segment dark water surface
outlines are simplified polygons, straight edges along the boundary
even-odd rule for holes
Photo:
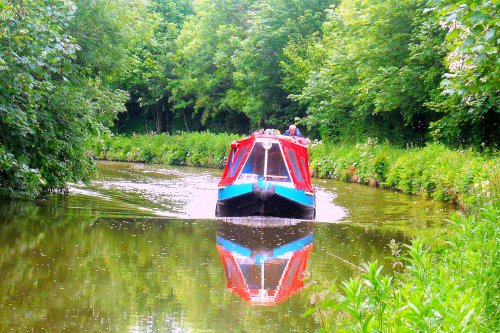
[[[319,327],[314,318],[301,316],[308,308],[313,289],[303,285],[300,278],[305,270],[318,280],[336,283],[355,274],[363,261],[378,260],[390,271],[388,243],[393,239],[399,242],[408,242],[411,235],[423,232],[432,233],[449,215],[449,206],[388,191],[334,181],[316,180],[318,217],[314,222],[280,219],[214,219],[217,183],[220,171],[123,163],[99,162],[100,176],[89,186],[72,184],[69,196],[49,195],[34,203],[18,201],[0,204],[0,332],[310,332]]]

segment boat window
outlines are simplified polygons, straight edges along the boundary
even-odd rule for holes
[[[237,270],[232,261],[228,260],[226,266],[226,270],[227,274],[226,275],[230,281],[234,282],[235,285],[241,286],[243,285],[243,281],[241,281],[241,279],[237,271]]]
[[[281,152],[280,148],[278,144],[273,144],[271,148],[269,149],[267,175],[267,180],[275,181],[280,182],[286,182],[290,180],[287,168]]]
[[[305,159],[304,157],[301,157],[301,163],[302,169],[304,174],[307,175],[307,171],[308,169],[306,164]]]
[[[235,155],[236,155],[237,149],[235,148],[233,148],[230,153],[230,155],[228,163],[228,169],[230,170],[233,164]]]
[[[262,285],[262,282],[264,282],[264,288],[268,290],[277,290],[279,286],[279,283],[286,268],[288,260],[274,259],[271,261],[267,261],[262,265],[258,265],[254,263],[244,263],[246,264],[239,263],[240,271],[241,271],[246,283],[250,289],[261,289]],[[262,270],[264,267],[264,281],[262,281]]]
[[[299,182],[303,182],[302,172],[301,171],[298,162],[297,158],[294,151],[290,149],[287,152],[290,159],[295,176]]]
[[[259,176],[263,176],[264,166],[264,148],[262,147],[262,143],[256,142],[243,169],[242,174],[255,174]]]
[[[243,147],[240,152],[235,151],[236,157],[236,158],[233,165],[230,168],[229,176],[232,177],[234,176],[241,162],[241,161],[247,150],[247,147]]]
[[[295,280],[299,280],[299,278],[298,273],[302,273],[299,270],[301,261],[300,259],[296,257],[292,262],[288,274],[286,281],[282,284],[282,289],[285,290],[289,289],[294,281]]]
[[[268,162],[266,179],[271,181],[282,182],[289,182],[290,178],[279,145],[275,143],[271,147],[268,152]],[[257,142],[254,147],[248,158],[241,175],[240,178],[246,175],[256,175],[260,177],[264,177],[265,150],[260,142]]]
[[[260,289],[261,285],[260,278],[261,275],[260,270],[260,266],[256,265],[252,263],[239,263],[240,265],[240,271],[241,271],[246,283],[250,289]]]
[[[273,259],[275,260],[265,262],[265,286],[264,284],[265,289],[277,290],[280,282],[287,266],[288,260],[280,259]]]

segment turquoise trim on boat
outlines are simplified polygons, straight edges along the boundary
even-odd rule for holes
[[[279,185],[278,183],[273,183],[259,179],[257,183],[260,189],[264,188],[268,189],[270,186],[274,186],[276,194],[288,199],[307,206],[314,206],[314,195],[306,194],[306,191]],[[243,184],[239,184],[227,185],[226,187],[219,189],[218,194],[218,200],[223,200],[232,198],[253,192],[252,183],[245,183]]]
[[[223,200],[236,197],[239,196],[249,193],[253,191],[251,183],[247,183],[243,184],[239,184],[229,185],[224,188],[218,190],[218,200]]]
[[[312,195],[306,194],[306,191],[300,190],[293,188],[286,187],[278,185],[275,184],[275,193],[281,196],[286,198],[297,202],[303,205],[312,206],[314,206],[314,195]]]
[[[313,240],[313,234],[310,234],[305,237],[284,245],[277,248],[273,250],[273,258],[276,258],[290,252],[294,252],[298,251],[302,249],[307,245],[311,244]]]
[[[302,238],[274,249],[272,252],[272,256],[268,256],[264,254],[256,253],[254,258],[255,264],[260,265],[264,264],[268,260],[282,256],[288,253],[295,252],[302,250],[306,245],[312,244],[313,240],[313,234],[310,234]],[[252,258],[252,250],[246,247],[237,244],[218,236],[217,237],[217,243],[225,249],[231,252],[248,258]]]
[[[225,249],[233,253],[236,253],[242,256],[246,257],[250,257],[252,252],[251,251],[251,250],[247,248],[220,237],[218,235],[216,238],[218,244],[224,248]]]

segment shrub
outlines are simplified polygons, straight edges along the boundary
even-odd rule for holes
[[[100,158],[109,160],[152,163],[201,167],[220,168],[224,166],[224,161],[228,153],[231,142],[240,138],[236,135],[224,134],[218,134],[207,132],[201,133],[179,133],[175,135],[159,134],[155,134],[124,136],[113,136],[109,138],[103,143],[94,148],[94,154]]]
[[[432,143],[422,148],[412,148],[402,149],[385,143],[381,144],[371,138],[365,142],[352,145],[340,144],[336,145],[324,144],[316,144],[311,150],[311,167],[317,177],[344,180],[367,184],[371,182],[406,193],[424,196],[433,199],[456,203],[466,207],[472,205],[477,195],[478,188],[489,176],[493,171],[499,169],[500,159],[493,154],[490,156],[482,155],[472,149],[452,150],[440,144]]]
[[[499,290],[500,278],[498,261],[500,229],[498,221],[500,206],[497,192],[477,206],[474,214],[467,216],[456,213],[451,217],[453,231],[447,240],[448,246],[438,254],[433,252],[420,240],[414,240],[412,245],[406,245],[407,253],[396,259],[405,261],[407,265],[403,271],[394,277],[382,274],[382,267],[375,263],[368,263],[363,265],[364,270],[360,275],[343,282],[342,290],[317,294],[322,296],[306,314],[319,313],[321,318],[322,331],[351,332],[496,332],[500,324],[499,310],[500,294]],[[489,184],[489,191],[494,191],[494,187]]]

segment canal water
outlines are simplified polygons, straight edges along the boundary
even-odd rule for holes
[[[311,332],[320,327],[313,316],[303,317],[316,290],[307,284],[311,281],[332,285],[355,275],[363,262],[377,260],[391,273],[389,242],[393,241],[407,243],[413,235],[434,234],[449,216],[450,206],[390,191],[329,180],[313,180],[317,188],[317,219],[313,222],[267,218],[216,219],[214,215],[216,191],[220,170],[212,170],[111,162],[98,162],[99,176],[89,185],[71,184],[69,196],[50,194],[34,202],[18,201],[0,204],[0,332]],[[311,277],[304,284],[303,275]]]

